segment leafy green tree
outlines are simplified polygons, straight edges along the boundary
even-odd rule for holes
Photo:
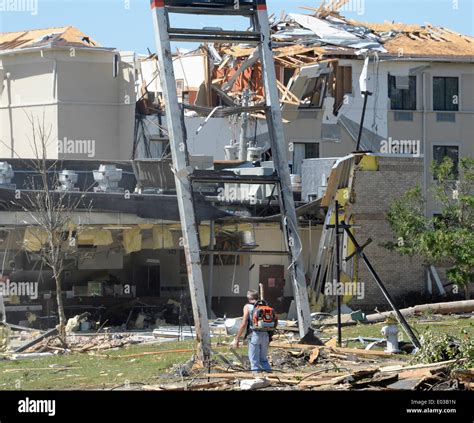
[[[469,298],[469,285],[474,279],[474,158],[461,158],[458,169],[450,158],[446,158],[440,163],[436,163],[431,167],[436,181],[432,190],[434,197],[441,207],[441,215],[430,218],[425,217],[424,213],[426,201],[420,187],[413,188],[392,203],[388,215],[388,220],[397,241],[389,243],[387,247],[402,254],[412,256],[417,255],[423,257],[427,264],[442,264],[448,266],[447,279],[456,286],[465,289],[466,298]]]

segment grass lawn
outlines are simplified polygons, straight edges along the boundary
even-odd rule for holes
[[[11,361],[0,361],[0,390],[65,390],[110,389],[137,384],[157,384],[176,381],[176,377],[167,373],[174,365],[179,363],[183,364],[191,358],[191,352],[133,357],[128,356],[142,353],[194,348],[194,342],[167,342],[160,344],[131,346],[113,351],[101,352],[94,355],[80,354],[60,355],[48,358]],[[418,319],[410,319],[410,323],[419,335],[429,329],[435,333],[447,333],[458,337],[467,336],[474,336],[474,319],[456,319],[450,318],[442,321],[422,322]],[[362,325],[343,328],[343,338],[351,338],[359,336],[379,338],[382,324]],[[330,337],[336,334],[336,328],[326,328],[323,333],[323,337]],[[351,343],[350,347],[361,347],[360,342]],[[245,356],[247,348],[242,348],[239,353]],[[226,348],[221,348],[220,353],[226,353]],[[226,354],[229,359],[234,360],[231,355]]]
[[[138,383],[149,384],[157,383],[166,371],[176,364],[185,362],[191,358],[192,353],[175,353],[131,358],[126,356],[148,352],[153,352],[178,349],[193,349],[194,345],[192,342],[167,342],[162,344],[130,346],[119,350],[102,352],[95,355],[81,354],[59,355],[55,357],[28,360],[8,361],[0,361],[0,390],[77,389],[110,389],[122,385]]]

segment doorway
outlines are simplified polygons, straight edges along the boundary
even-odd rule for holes
[[[259,283],[263,285],[265,300],[279,313],[284,312],[284,290],[285,286],[284,269],[284,265],[261,265],[259,271]]]

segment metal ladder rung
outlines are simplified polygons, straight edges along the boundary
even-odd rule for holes
[[[238,114],[245,113],[255,113],[261,111],[266,111],[270,108],[266,105],[262,104],[258,104],[254,106],[242,107],[223,107],[217,110],[213,108],[203,106],[199,106],[184,104],[183,106],[185,109],[194,111],[207,117],[214,109],[213,117],[226,117]]]
[[[241,7],[240,9],[228,8],[222,8],[200,7],[191,7],[167,6],[166,9],[168,13],[181,14],[206,15],[215,15],[226,16],[230,15],[239,16],[245,16],[250,17],[254,15],[254,10],[249,8]]]
[[[171,36],[170,34],[170,41],[179,42],[213,42],[234,43],[238,43],[256,45],[260,43],[260,41],[257,41],[253,38],[244,38],[244,37],[236,39],[237,38],[221,37],[200,36],[190,35],[179,35]]]
[[[174,41],[213,41],[234,42],[261,43],[261,36],[258,32],[236,31],[232,31],[201,29],[173,28],[168,29],[170,39]]]
[[[196,170],[188,177],[192,182],[211,183],[221,183],[244,184],[250,184],[272,185],[280,183],[280,179],[276,176],[253,176],[237,175],[232,172]]]

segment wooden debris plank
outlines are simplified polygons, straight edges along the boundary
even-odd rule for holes
[[[196,351],[192,349],[177,349],[175,350],[156,351],[154,352],[146,352],[128,355],[122,356],[105,356],[109,358],[120,359],[138,358],[142,357],[160,355],[168,354],[187,353],[192,353]]]
[[[352,354],[360,356],[388,358],[393,358],[394,354],[382,351],[366,350],[354,348],[349,348],[331,347],[331,349],[338,353],[348,354]]]
[[[192,385],[179,385],[175,384],[167,385],[147,385],[143,386],[143,390],[154,391],[192,391],[216,388],[226,386],[231,382],[228,380],[221,381],[217,381],[211,382]]]
[[[306,63],[300,60],[293,56],[286,56],[286,60],[288,60],[292,62],[298,66],[305,65]]]
[[[295,105],[299,106],[300,104],[300,100],[291,92],[289,88],[290,86],[286,87],[279,81],[277,79],[277,86],[279,90],[282,95],[281,100],[281,102]],[[288,95],[290,98],[290,100],[285,99]],[[289,328],[290,330],[294,328]]]
[[[141,388],[145,391],[163,391],[165,390],[162,386],[154,385],[145,385]]]
[[[409,366],[401,366],[403,365],[395,366],[391,366],[383,367],[378,370],[381,372],[397,372],[415,369],[432,368],[432,369],[440,367],[444,367],[449,364],[453,364],[454,363],[464,361],[462,360],[453,359],[453,360],[444,361],[436,363],[426,364],[421,364]]]
[[[320,350],[318,349],[313,349],[313,350],[310,355],[309,362],[310,364],[314,364],[318,359],[320,354]]]
[[[296,68],[299,66],[295,64],[280,57],[275,57],[275,61],[276,60],[292,68]]]
[[[339,378],[335,378],[327,380],[311,380],[295,381],[289,380],[282,381],[280,382],[289,385],[297,386],[300,388],[310,387],[333,386],[338,384],[342,382],[341,381],[345,379],[345,377],[341,379]],[[273,380],[270,382],[274,382]]]
[[[310,379],[314,378],[323,379],[331,379],[337,377],[347,377],[350,373],[331,372],[317,373],[304,373],[298,372],[290,373],[270,373],[260,374],[256,375],[251,372],[243,372],[233,371],[229,370],[228,372],[212,373],[205,374],[197,376],[196,378],[218,378],[229,379],[234,378],[238,379],[245,378],[260,378],[264,377],[269,379],[273,379],[277,378],[282,379],[296,379],[300,381],[305,378]]]
[[[293,101],[287,100],[280,100],[280,102],[286,104],[296,106],[300,106],[300,103],[297,103]]]
[[[315,12],[319,12],[321,8],[321,6],[318,8],[311,7],[307,6],[298,6],[299,9],[301,9],[310,11]]]
[[[311,53],[316,51],[314,47],[308,47],[300,46],[296,45],[298,46],[292,46],[277,48],[275,52],[276,57],[283,56],[287,56],[299,54]]]
[[[221,63],[218,68],[218,70],[222,70],[227,64],[231,59],[231,56],[229,56],[225,58]]]
[[[195,385],[191,385],[187,387],[187,390],[193,390],[210,389],[224,386],[229,385],[230,381],[227,380],[223,381],[209,382],[207,383]]]
[[[423,368],[419,369],[415,369],[398,372],[397,373],[399,377],[399,379],[413,379],[424,378],[424,377],[432,375],[432,370],[437,370],[435,369],[426,368]],[[387,373],[389,372],[385,372],[383,373]]]
[[[311,350],[315,348],[315,346],[313,345],[301,344],[297,343],[289,344],[291,343],[273,342],[271,344],[270,342],[270,347],[274,348],[289,349],[296,349]]]
[[[335,353],[346,354],[352,354],[365,357],[372,357],[391,358],[396,357],[396,355],[382,351],[366,350],[354,348],[345,348],[335,347],[319,346],[300,344],[285,344],[280,342],[276,343],[273,342],[269,345],[274,348],[291,349],[301,349],[306,350],[323,349],[327,349]]]
[[[394,383],[398,381],[398,374],[380,374],[368,379],[361,380],[351,383],[351,386],[358,389],[373,386],[386,386],[390,384]]]
[[[46,339],[50,337],[55,336],[58,334],[58,329],[54,328],[44,333],[23,345],[14,350],[15,353],[19,353],[24,352],[35,346],[40,343]]]

